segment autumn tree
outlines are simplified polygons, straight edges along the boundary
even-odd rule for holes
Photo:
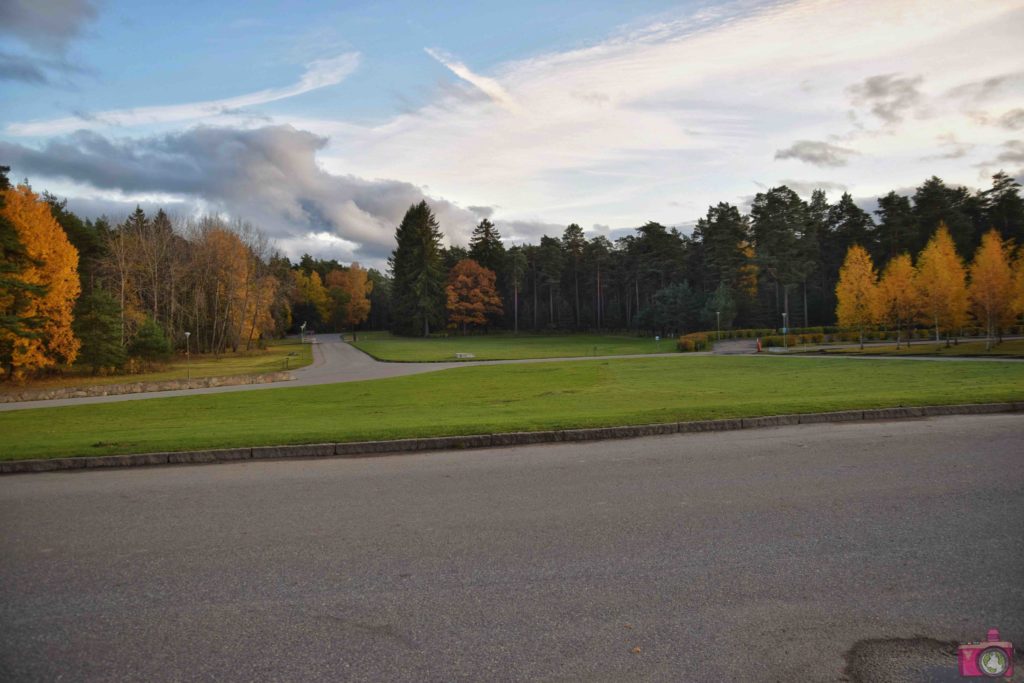
[[[2,190],[3,198],[0,216],[11,228],[23,253],[17,272],[5,275],[27,286],[15,292],[0,291],[0,306],[5,317],[9,315],[38,323],[28,334],[19,334],[17,325],[0,327],[0,349],[4,349],[7,374],[18,380],[35,370],[74,362],[81,344],[72,331],[73,308],[81,288],[77,272],[78,254],[53,216],[49,205],[24,185]],[[6,244],[4,258],[8,261]]]
[[[463,259],[450,271],[447,282],[446,292],[449,327],[454,328],[460,327],[465,334],[468,325],[479,326],[487,326],[489,316],[501,315],[503,311],[501,299],[496,290],[494,272],[481,266],[473,259]]]
[[[295,286],[295,298],[293,306],[293,313],[296,324],[304,322],[316,326],[321,322],[326,323],[330,318],[331,301],[328,291],[324,286],[319,273],[315,271],[308,274],[302,269],[292,271],[292,276]]]
[[[944,224],[941,223],[918,257],[915,287],[920,298],[923,320],[934,325],[936,332],[936,341],[940,341],[942,331],[946,332],[948,346],[949,334],[966,324],[968,300],[964,268],[950,234]]]
[[[879,282],[878,291],[878,311],[880,318],[897,329],[897,349],[899,349],[902,341],[902,331],[909,328],[919,315],[920,307],[918,295],[914,285],[915,271],[910,255],[903,253],[891,259],[886,266]],[[912,335],[908,334],[908,347]]]
[[[1003,328],[1012,324],[1016,317],[1014,302],[1014,280],[1010,260],[1010,251],[997,230],[993,229],[984,235],[970,266],[970,282],[968,293],[974,318],[986,326],[986,350],[991,348],[993,335],[997,332],[1001,335]]]
[[[6,174],[10,168],[0,165],[0,374],[9,374],[15,343],[18,339],[38,337],[44,320],[30,312],[33,298],[46,293],[44,288],[26,281],[23,274],[35,263],[28,255],[15,227],[7,218],[3,209],[6,198],[6,192],[10,187]]]
[[[327,286],[332,298],[343,303],[338,312],[336,319],[337,324],[343,327],[353,327],[353,340],[356,340],[356,327],[368,318],[371,308],[370,295],[373,289],[373,282],[369,278],[368,272],[355,261],[346,269],[337,269],[330,272],[327,278]]]
[[[837,306],[836,313],[839,325],[847,327],[855,327],[859,330],[860,348],[864,347],[864,328],[875,323],[878,318],[878,301],[877,278],[873,263],[866,249],[854,243],[848,250],[843,264],[839,272],[839,280],[836,287]]]

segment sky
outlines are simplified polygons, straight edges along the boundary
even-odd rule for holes
[[[972,189],[985,189],[999,169],[1021,180],[1024,169],[1024,0],[816,0],[477,2],[149,2],[109,0],[3,0],[0,4],[0,165],[12,166],[11,178],[67,198],[70,208],[88,217],[125,215],[138,204],[151,211],[159,205],[184,218],[209,212],[252,222],[293,259],[304,253],[382,267],[394,244],[394,230],[408,206],[426,198],[451,244],[466,245],[473,227],[484,216],[497,223],[506,244],[532,242],[576,222],[590,235],[618,236],[650,220],[686,229],[721,200],[746,207],[755,193],[784,183],[805,197],[820,187],[834,200],[848,191],[865,207],[892,189],[909,194],[932,174]]]

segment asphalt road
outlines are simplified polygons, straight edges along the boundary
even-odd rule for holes
[[[349,460],[333,459],[10,476],[0,482],[0,680],[354,680],[364,681],[638,680],[842,680],[845,652],[864,640],[923,636],[941,641],[977,639],[992,625],[1020,644],[1024,636],[1024,416],[992,415],[911,421],[803,426],[724,433]]]

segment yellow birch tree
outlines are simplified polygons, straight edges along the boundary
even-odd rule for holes
[[[941,341],[941,333],[946,332],[948,347],[950,334],[961,328],[967,322],[968,300],[964,267],[945,223],[940,223],[935,233],[918,256],[916,287],[922,306],[922,320],[934,325],[936,332],[936,342]]]
[[[970,267],[970,283],[968,292],[971,303],[971,311],[978,324],[984,324],[986,329],[986,349],[991,349],[993,336],[997,331],[1001,339],[1003,328],[1012,324],[1017,315],[1014,306],[1014,278],[1011,266],[1009,249],[996,230],[992,229],[983,236]]]
[[[864,342],[864,328],[876,322],[878,318],[878,303],[877,276],[870,256],[865,249],[855,244],[850,247],[839,273],[839,280],[836,287],[837,303],[836,315],[840,326],[859,328],[860,345],[863,350]]]
[[[908,329],[920,313],[920,303],[914,285],[915,271],[910,255],[903,253],[891,259],[886,266],[878,286],[878,311],[881,319],[897,328],[897,350],[901,346],[903,328]],[[907,343],[909,347],[912,334],[908,334]]]

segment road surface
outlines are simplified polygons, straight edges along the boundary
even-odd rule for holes
[[[287,461],[10,476],[0,482],[0,680],[226,680],[479,681],[530,680],[841,680],[846,651],[865,639],[923,636],[945,641],[980,638],[993,625],[1018,644],[1024,641],[1024,416],[990,415],[879,423],[846,423],[601,442],[344,460]]]

